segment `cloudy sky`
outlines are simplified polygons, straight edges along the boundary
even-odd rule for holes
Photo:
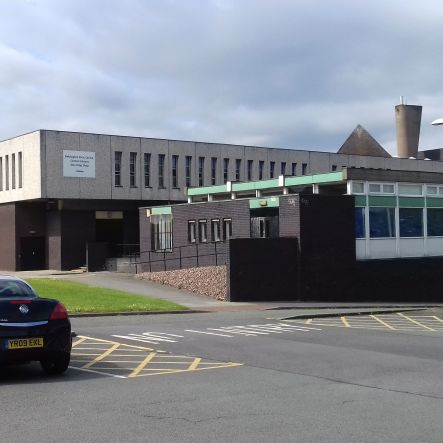
[[[443,147],[443,126],[431,126],[430,121],[443,116],[443,8],[440,0],[409,2],[402,0],[115,0],[0,0],[0,140],[41,128],[291,148],[336,151],[357,124],[361,124],[391,153],[395,152],[394,108],[403,94],[408,104],[423,105],[421,149]]]

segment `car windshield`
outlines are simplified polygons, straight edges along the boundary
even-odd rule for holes
[[[18,280],[4,280],[0,279],[0,299],[3,298],[17,297],[32,298],[36,297],[36,295],[30,287],[26,284]]]

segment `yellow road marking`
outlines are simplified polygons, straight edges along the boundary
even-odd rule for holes
[[[195,370],[198,366],[202,359],[200,358],[195,358],[193,362],[189,365],[188,370]]]
[[[398,313],[398,315],[420,326],[426,329],[431,331],[435,331],[434,329],[427,326],[405,315],[401,313]]]
[[[311,324],[313,320],[314,319],[309,319],[304,323],[309,324]]]
[[[72,343],[72,347],[74,347],[83,342],[88,338],[86,337],[80,337],[82,338],[78,338],[80,339]]]
[[[370,317],[374,319],[386,327],[392,330],[396,330],[396,329],[376,316],[374,315],[370,315]]]
[[[193,372],[206,370],[211,369],[215,369],[229,367],[242,366],[242,364],[240,363],[228,363],[230,364],[225,364],[218,366],[204,367],[200,367],[190,371],[188,369],[174,370],[158,370],[162,372],[157,372],[137,375],[137,377],[143,377],[155,375],[168,374],[173,374],[187,372]],[[145,372],[149,369],[144,369]]]
[[[137,367],[128,377],[131,378],[136,377],[141,371],[156,355],[156,353],[155,352],[151,352]]]
[[[89,368],[99,361],[103,360],[105,358],[109,355],[121,345],[118,343],[117,343],[112,346],[105,352],[101,354],[93,360],[82,367],[85,369],[87,369]]]
[[[340,317],[345,327],[349,327],[347,328],[351,327],[349,323],[345,317],[343,316],[341,317]]]
[[[443,320],[436,316],[432,316],[434,319],[438,321],[443,323]]]

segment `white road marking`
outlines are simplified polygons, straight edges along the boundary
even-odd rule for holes
[[[220,334],[211,332],[207,332],[194,330],[185,330],[185,332],[189,332],[202,334],[218,336],[226,337],[230,338],[234,338],[234,336],[225,334]]]

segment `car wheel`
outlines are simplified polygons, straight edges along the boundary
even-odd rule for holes
[[[62,354],[55,357],[45,360],[40,361],[41,366],[45,373],[49,375],[60,375],[66,371],[69,365],[70,361],[70,354]]]

